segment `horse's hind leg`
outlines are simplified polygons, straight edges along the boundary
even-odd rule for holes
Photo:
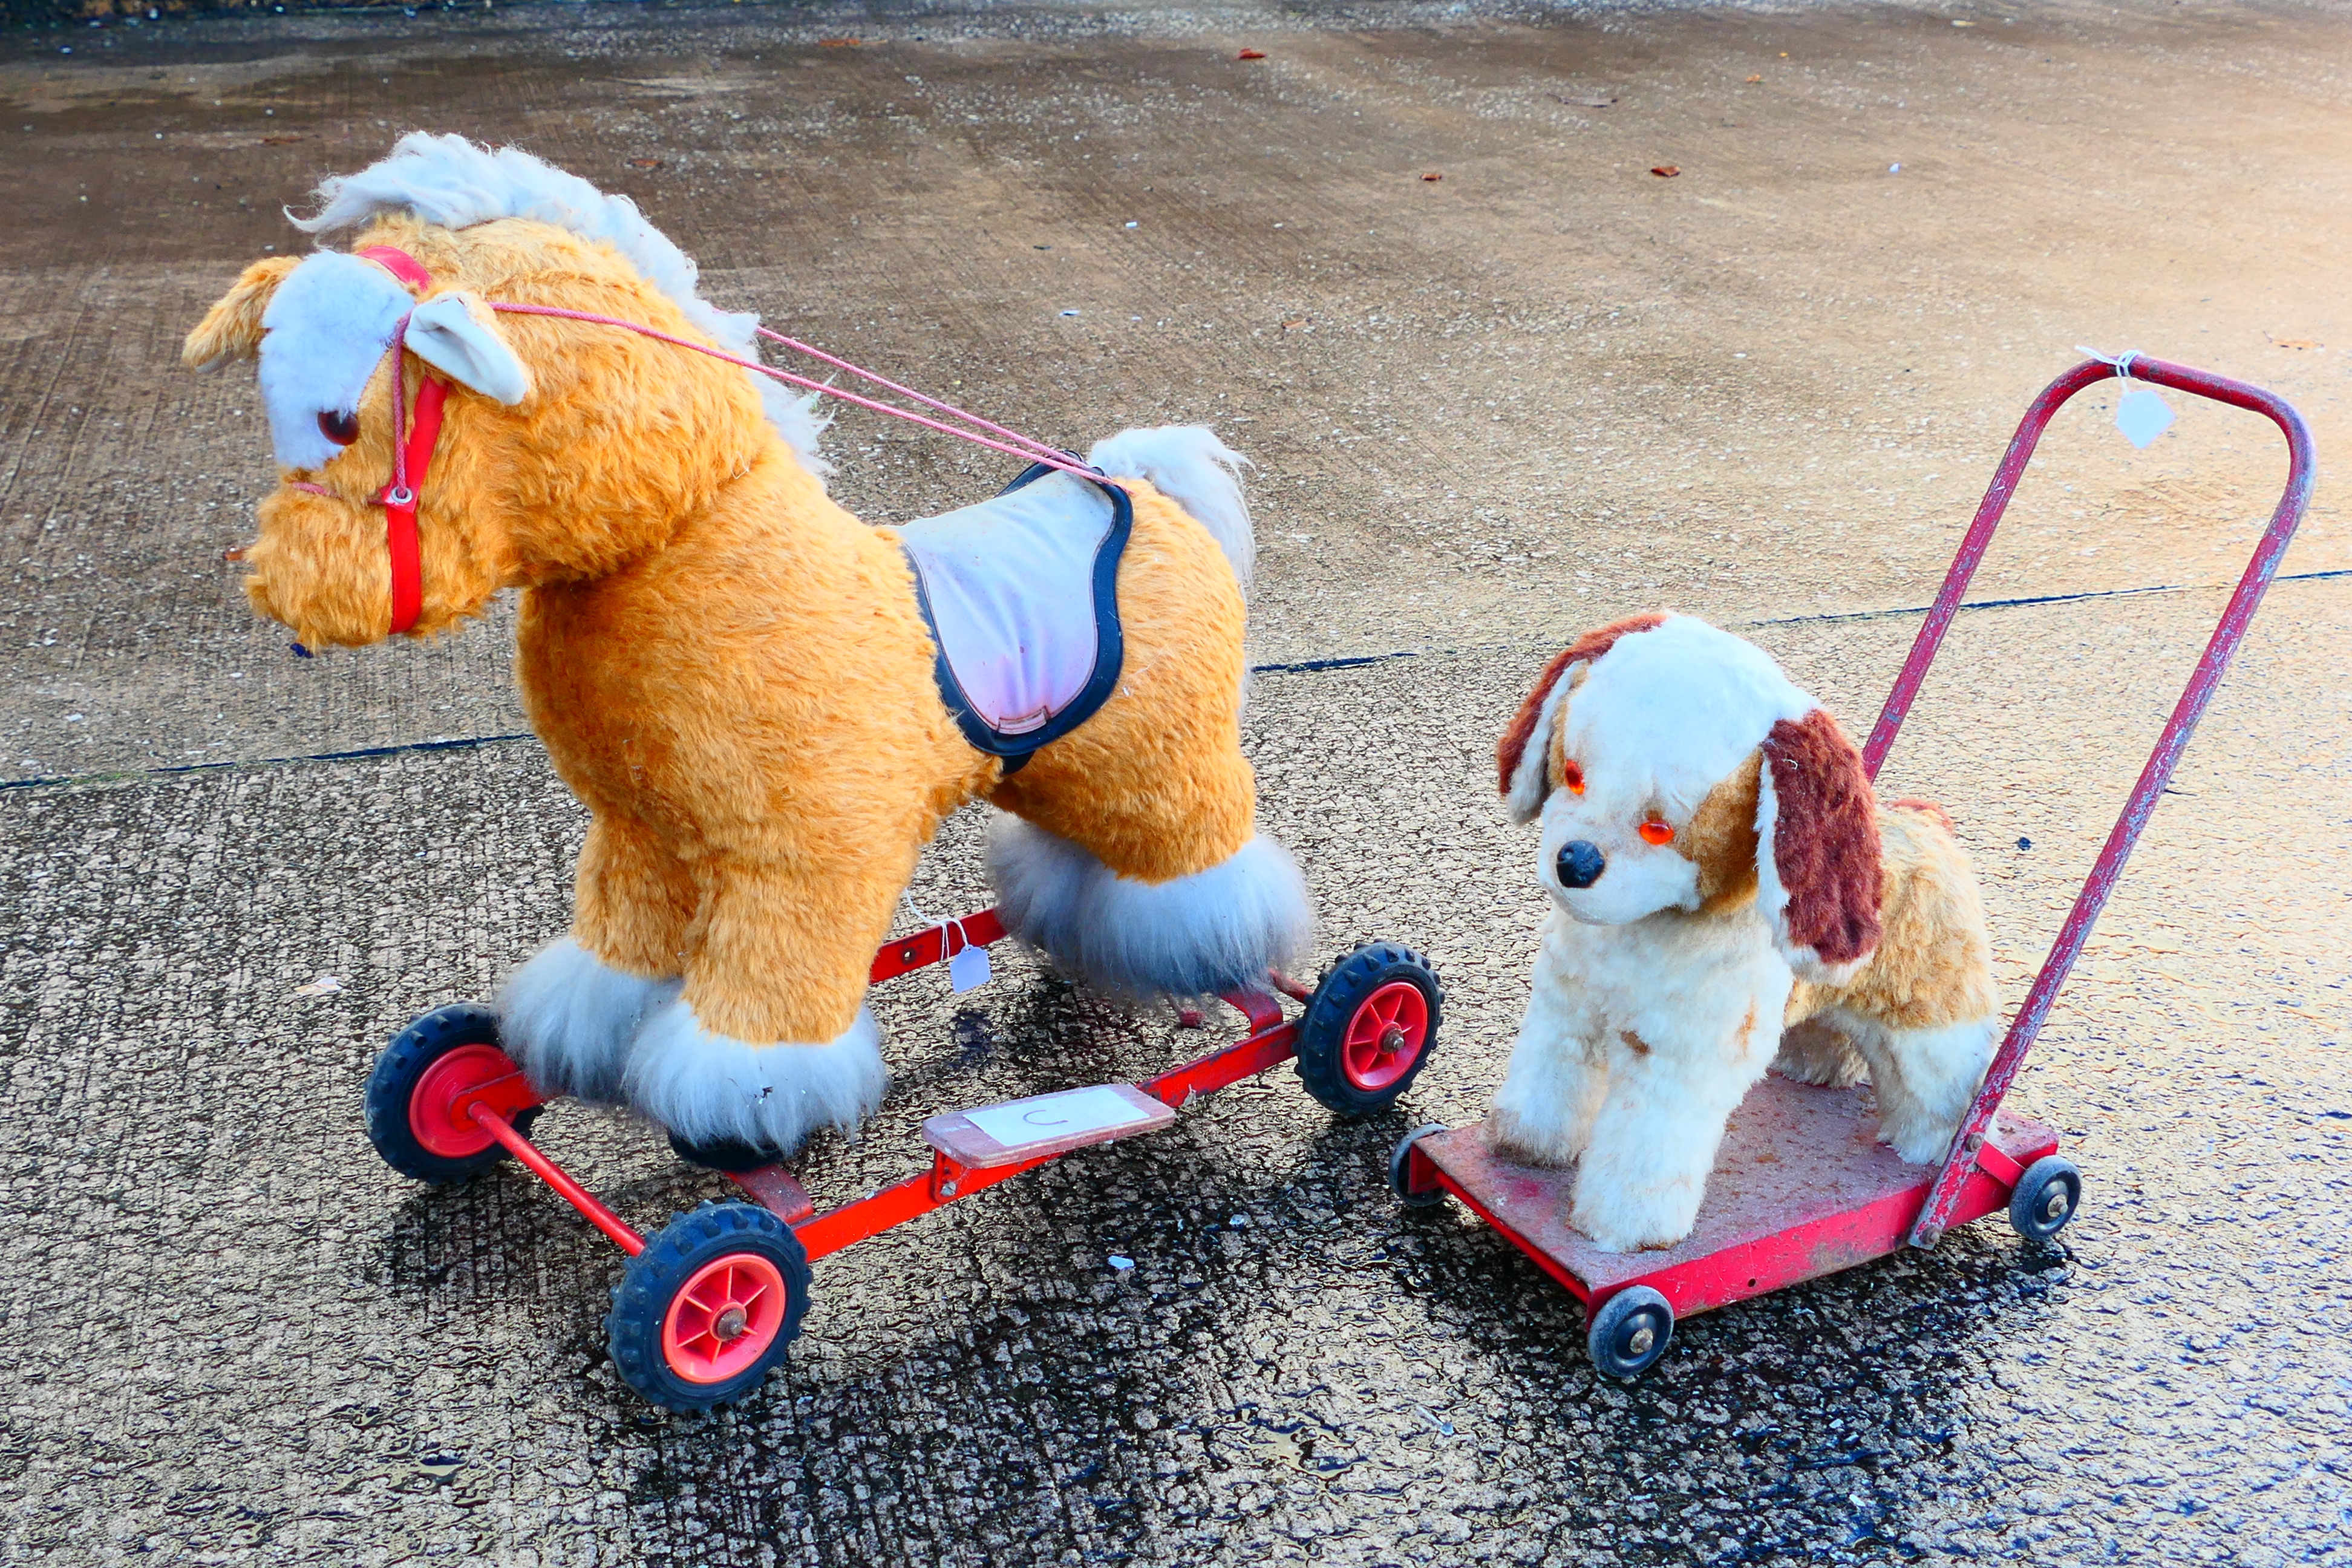
[[[1117,692],[1086,724],[1041,750],[991,794],[994,803],[1015,815],[992,825],[988,861],[1006,927],[1078,978],[1126,995],[1195,996],[1265,984],[1266,970],[1296,962],[1310,948],[1313,921],[1303,881],[1287,852],[1255,830],[1255,778],[1240,747],[1238,721],[1243,668],[1241,595],[1209,534],[1147,489],[1137,495],[1137,531],[1120,583],[1128,658]],[[1148,574],[1132,571],[1139,560],[1154,563]]]
[[[1103,989],[1129,995],[1197,996],[1265,986],[1267,971],[1297,962],[1311,947],[1313,918],[1300,873],[1286,849],[1251,828],[1247,768],[1234,752],[1234,774],[1219,792],[1147,792],[1082,814],[1035,809],[1034,795],[1023,800],[1029,820],[1002,816],[991,826],[987,858],[1002,915],[1012,933],[1047,952],[1066,972]]]

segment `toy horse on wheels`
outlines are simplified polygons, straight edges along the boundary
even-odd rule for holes
[[[782,1163],[823,1126],[855,1131],[887,1088],[868,984],[916,964],[882,943],[921,850],[948,815],[972,799],[996,806],[987,850],[997,909],[929,935],[930,962],[1002,932],[1029,942],[1076,979],[1129,997],[1228,995],[1252,1021],[1250,1039],[1133,1093],[1136,1116],[1289,1057],[1325,1101],[1359,1112],[1391,1102],[1427,1058],[1438,990],[1418,956],[1386,944],[1359,951],[1310,994],[1280,977],[1310,946],[1312,914],[1295,863],[1255,826],[1255,780],[1238,737],[1251,528],[1234,454],[1204,427],[1134,429],[1097,443],[1084,462],[924,398],[1033,466],[995,500],[898,529],[866,526],[827,498],[813,404],[777,384],[828,390],[757,363],[754,317],[720,312],[698,295],[695,265],[628,203],[517,151],[415,133],[362,174],[326,181],[310,233],[357,231],[352,248],[255,263],[188,336],[184,358],[199,368],[255,355],[282,482],[260,505],[247,586],[254,605],[315,647],[436,634],[520,589],[519,678],[529,717],[561,777],[591,811],[570,932],[520,967],[492,1009],[463,1004],[420,1018],[380,1061],[369,1111],[378,1148],[409,1174],[445,1180],[515,1152],[638,1257],[616,1301],[614,1355],[639,1390],[672,1405],[709,1405],[756,1384],[799,1322],[814,1237],[832,1237]],[[626,1106],[667,1130],[683,1155],[735,1174],[761,1204],[705,1207],[647,1247],[521,1137],[532,1107],[558,1094]],[[934,1155],[935,1203],[1079,1144],[1005,1131],[975,1110]],[[1078,1143],[1148,1129],[1114,1118]],[[651,1316],[635,1330],[620,1322],[634,1289]],[[1286,1022],[1273,988],[1308,1003]]]

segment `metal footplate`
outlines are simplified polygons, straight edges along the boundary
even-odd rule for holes
[[[922,1124],[921,1136],[936,1152],[966,1169],[984,1169],[1022,1163],[1158,1130],[1177,1119],[1175,1110],[1132,1084],[1116,1083],[1085,1087],[933,1116]]]

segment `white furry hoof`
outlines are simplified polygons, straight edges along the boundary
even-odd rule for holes
[[[1118,876],[1082,847],[1007,815],[991,823],[987,858],[1002,919],[1011,934],[1047,953],[1061,968],[1098,988],[1127,996],[1206,996],[1241,988],[1264,989],[1268,970],[1286,966],[1311,949],[1314,923],[1302,877],[1288,853],[1270,838],[1255,837],[1224,862],[1191,876],[1156,884]]]
[[[625,1058],[646,1016],[677,997],[680,982],[634,976],[605,964],[568,936],[554,942],[524,965],[508,982],[498,997],[501,1045],[541,1092],[608,1103],[618,1102]]]
[[[756,1045],[706,1030],[685,1000],[679,998],[655,1016],[641,1032],[627,1064],[624,1085],[627,1104],[688,1144],[744,1143],[789,1156],[816,1130],[829,1126],[851,1134],[880,1105],[888,1079],[879,1052],[879,1028],[864,1008],[847,1031],[830,1043]]]

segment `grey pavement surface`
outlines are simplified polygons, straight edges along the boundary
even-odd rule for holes
[[[2349,33],[2326,10],[2158,5],[1558,13],[1474,7],[650,12],[603,6],[100,29],[2,57],[0,287],[0,1562],[619,1564],[2351,1561],[2347,835],[2352,825],[2352,566],[2330,484],[2038,1048],[2017,1103],[2063,1128],[2091,1201],[2061,1246],[2031,1247],[1990,1220],[1916,1254],[1685,1322],[1658,1371],[1632,1387],[1595,1377],[1569,1298],[1461,1212],[1399,1210],[1381,1167],[1404,1126],[1478,1116],[1521,1006],[1539,898],[1490,794],[1491,741],[1534,668],[1580,627],[1665,602],[1754,636],[1858,729],[1867,722],[2012,419],[2077,342],[2138,347],[2279,385],[2310,415],[2324,458],[2345,443]],[[269,478],[248,380],[179,374],[176,338],[319,174],[363,163],[410,124],[515,139],[641,198],[730,302],[1072,441],[1133,419],[1213,418],[1256,458],[1265,569],[1254,637],[1263,671],[1248,718],[1269,824],[1307,866],[1329,955],[1381,936],[1428,951],[1449,988],[1441,1055],[1393,1115],[1337,1123],[1280,1071],[1197,1105],[1166,1134],[1077,1155],[820,1264],[807,1335],[760,1397],[707,1418],[662,1415],[619,1386],[598,1324],[619,1257],[516,1168],[428,1193],[383,1169],[359,1129],[358,1087],[380,1043],[417,1010],[479,994],[562,925],[582,816],[519,730],[499,615],[440,643],[297,661],[218,561]],[[2240,416],[2183,406],[2177,433],[2134,455],[2094,406],[2062,418],[1973,596],[1959,623],[1884,782],[1950,805],[1986,885],[2007,998],[2021,996],[2278,482],[2274,439]],[[987,990],[954,999],[929,974],[880,993],[897,1089],[867,1136],[805,1162],[821,1202],[916,1170],[915,1125],[936,1110],[1156,1069],[1198,1043],[1007,960]],[[580,1176],[641,1225],[723,1191],[625,1120],[562,1107],[540,1130]],[[954,505],[1002,476],[854,417],[835,429],[840,494],[876,519]],[[982,898],[972,816],[951,822],[913,891],[933,911]]]

